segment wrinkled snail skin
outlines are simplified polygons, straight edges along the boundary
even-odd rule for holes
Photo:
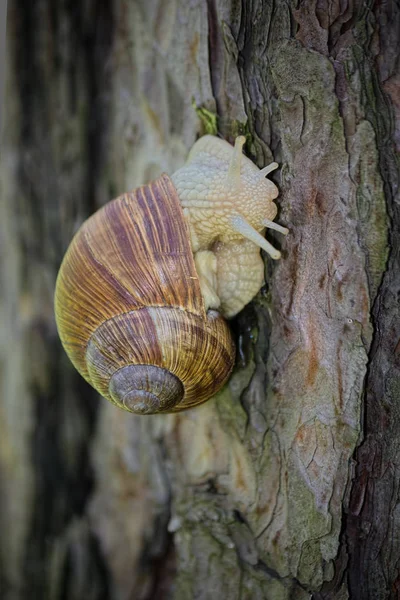
[[[224,318],[232,316],[253,298],[263,283],[263,264],[257,244],[261,238],[263,248],[277,257],[277,251],[261,236],[268,222],[284,234],[287,230],[271,222],[277,213],[274,202],[279,191],[252,162],[242,155],[243,138],[237,138],[235,147],[217,138],[205,136],[194,145],[186,165],[171,177],[163,175],[153,182],[111,201],[85,221],[73,239],[63,260],[56,283],[55,308],[57,326],[63,346],[76,369],[100,394],[119,407],[138,414],[175,412],[200,404],[215,394],[226,382],[234,366],[235,348],[229,328]]]
[[[217,309],[225,318],[231,318],[252,300],[264,283],[264,266],[260,253],[261,247],[274,259],[280,259],[280,253],[264,237],[265,228],[274,229],[284,234],[288,233],[287,229],[273,222],[278,210],[273,200],[278,196],[278,188],[265,177],[279,166],[275,162],[261,170],[241,152],[246,138],[240,136],[236,139],[234,148],[227,141],[208,135],[199,139],[194,145],[184,166],[171,176],[189,225],[192,246],[206,307]]]

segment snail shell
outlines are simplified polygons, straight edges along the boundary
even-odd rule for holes
[[[206,312],[190,243],[190,235],[177,192],[168,176],[162,175],[158,180],[119,197],[106,205],[85,222],[75,236],[64,258],[57,280],[55,296],[56,321],[60,337],[67,354],[78,371],[99,393],[121,408],[140,414],[178,411],[200,404],[216,393],[227,380],[234,364],[235,350],[229,327],[220,314],[213,310]]]

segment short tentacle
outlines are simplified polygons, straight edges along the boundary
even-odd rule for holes
[[[279,167],[278,163],[274,162],[260,170],[257,174],[257,175],[259,179],[263,179],[271,172],[275,170]]]
[[[274,259],[278,259],[281,257],[281,253],[276,249],[261,235],[241,216],[237,215],[232,218],[231,223],[233,229],[244,237],[255,243],[258,246],[263,249]]]
[[[263,219],[263,223],[267,228],[275,230],[283,234],[283,235],[287,235],[290,231],[288,229],[268,219]]]

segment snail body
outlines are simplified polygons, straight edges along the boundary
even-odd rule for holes
[[[263,285],[264,277],[264,265],[260,253],[261,247],[274,259],[280,259],[280,253],[262,235],[267,227],[285,234],[289,233],[287,229],[273,222],[278,210],[273,201],[279,194],[276,185],[265,177],[279,165],[273,163],[261,170],[241,152],[246,139],[242,136],[237,137],[234,146],[221,139],[208,135],[199,139],[194,145],[184,166],[171,176],[189,224],[191,241],[206,307],[217,309],[225,318],[231,318],[253,299]]]
[[[234,365],[235,349],[229,328],[224,318],[235,314],[254,297],[263,283],[263,267],[259,245],[276,258],[280,255],[261,235],[265,227],[276,216],[276,208],[272,201],[279,191],[252,162],[242,155],[243,138],[238,138],[234,147],[212,136],[205,136],[195,144],[185,166],[170,177],[163,175],[153,182],[108,203],[85,222],[74,237],[63,260],[57,280],[55,296],[56,321],[61,341],[74,366],[99,393],[121,408],[140,414],[180,411],[203,402],[215,394],[228,379]],[[273,223],[274,228],[286,231]],[[263,201],[263,215],[259,213]]]

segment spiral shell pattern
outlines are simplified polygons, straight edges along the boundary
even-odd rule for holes
[[[190,244],[189,232],[175,188],[168,176],[162,175],[159,179],[107,204],[84,223],[72,241],[60,269],[55,292],[56,322],[63,346],[76,368],[99,393],[122,408],[142,414],[179,411],[203,402],[217,392],[227,379],[233,367],[235,350],[228,325],[218,313],[205,311]]]

